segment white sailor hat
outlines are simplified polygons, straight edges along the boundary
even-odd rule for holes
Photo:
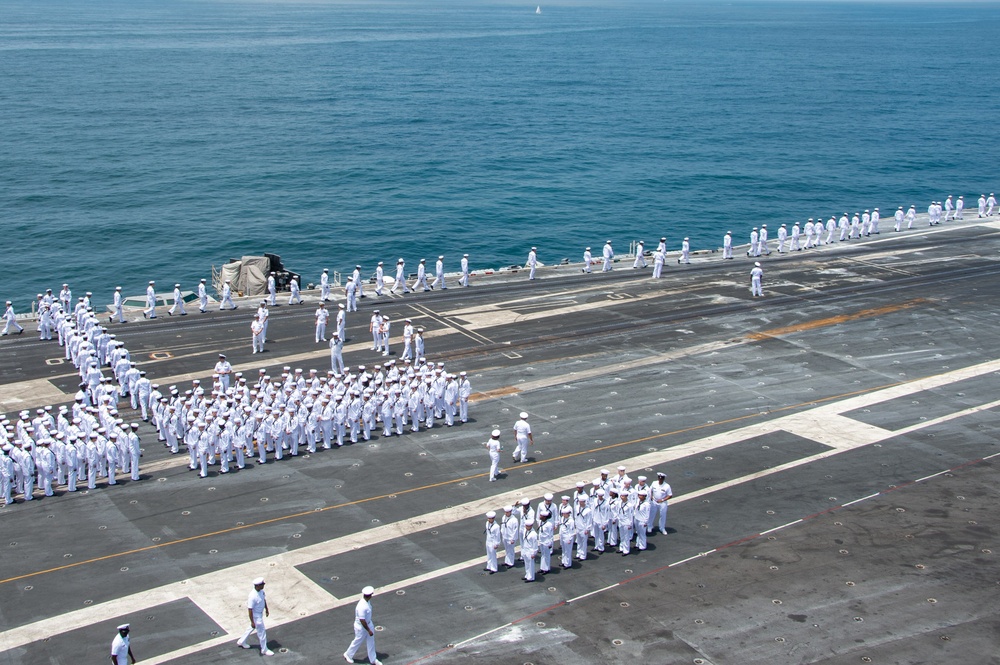
[[[524,411],[520,412],[519,417],[522,419],[526,419],[530,416],[529,415],[527,412],[522,412]]]
[[[374,594],[374,588],[371,586],[365,586],[362,590],[362,594],[365,596],[370,596]]]
[[[609,238],[607,241],[606,239],[606,243],[609,244],[612,242]]]
[[[155,284],[155,281],[153,280],[151,280],[148,282],[150,285]]]
[[[201,282],[205,282],[208,281],[204,278],[201,278],[200,281]],[[226,280],[227,282],[231,280]]]
[[[255,579],[252,582],[254,586],[264,585],[265,581],[263,577],[259,577]]]
[[[426,262],[426,259],[422,259],[424,258],[420,259],[421,264],[422,263]]]
[[[383,261],[379,261],[377,264],[378,265],[380,266],[385,264],[384,263]]]
[[[754,263],[755,267],[760,267],[760,262],[756,262]]]
[[[179,288],[181,286],[180,283],[175,283],[175,288]]]
[[[494,519],[496,516],[496,512],[494,511],[489,511],[484,515],[489,519]]]
[[[443,255],[439,255],[438,258],[439,260],[443,260],[444,256]]]
[[[463,254],[463,257],[467,257],[466,258],[470,255],[466,253],[467,254]]]
[[[562,501],[569,501],[571,497],[564,495],[560,497]]]
[[[638,481],[643,482],[647,480],[647,477],[645,476],[638,476]]]
[[[534,520],[530,518],[526,519],[525,518],[524,525],[525,527],[529,527],[533,526],[534,522]]]
[[[665,242],[666,241],[666,237],[661,237],[660,240],[661,242]]]
[[[562,514],[569,514],[573,511],[572,510],[569,506],[563,506],[560,510],[561,515]]]
[[[666,476],[667,475],[663,472],[657,472],[657,474],[656,475],[661,478],[665,478]]]
[[[401,256],[396,263],[404,263],[404,260]]]
[[[513,510],[513,506],[509,505],[507,505],[503,507],[503,511],[506,512],[512,512]]]
[[[579,481],[575,484],[578,489],[582,489],[585,485],[585,482],[583,481]]]
[[[599,488],[596,492],[597,495],[600,496],[605,496],[606,493],[604,489],[603,488]]]
[[[494,438],[499,438],[502,432],[498,429],[494,429],[491,433],[491,437]]]
[[[638,491],[638,495],[641,496],[646,496],[648,493],[649,492],[645,489],[641,489]]]
[[[532,246],[531,250],[536,252],[537,248],[536,246]]]
[[[122,624],[117,627],[117,630],[121,631],[130,629],[130,624],[126,623]]]
[[[122,288],[121,286],[117,286],[116,285],[115,290],[121,290]]]
[[[554,497],[551,493],[547,493],[542,497],[547,501],[552,501]]]
[[[344,303],[339,303],[337,308],[344,309],[345,307]]]
[[[600,473],[602,474],[600,475],[607,475],[610,473],[608,469],[601,469]]]
[[[617,467],[618,472],[619,471],[625,471],[626,469],[626,467],[622,465],[621,465]]]
[[[590,251],[591,249],[591,248],[589,245],[587,248],[586,246],[586,251]]]
[[[690,238],[686,237],[685,236],[684,241],[688,241],[689,239]]]
[[[601,484],[601,479],[599,478],[595,478],[592,482],[592,486],[595,487],[599,487]]]
[[[530,504],[530,500],[526,497],[525,497],[520,500],[519,504],[523,506],[527,506]]]

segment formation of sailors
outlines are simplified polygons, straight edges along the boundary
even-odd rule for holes
[[[503,566],[507,569],[515,567],[518,547],[525,572],[523,579],[527,582],[535,581],[535,565],[538,558],[538,572],[544,575],[550,571],[552,554],[558,545],[562,569],[572,569],[574,560],[585,561],[589,551],[598,554],[616,550],[625,557],[634,550],[643,551],[647,548],[647,536],[657,531],[666,535],[666,523],[669,500],[673,494],[664,472],[656,472],[657,480],[648,485],[646,476],[639,476],[634,484],[624,466],[619,466],[614,477],[606,468],[589,485],[581,480],[572,495],[562,495],[557,505],[552,494],[546,494],[533,509],[529,499],[524,498],[516,505],[505,505],[501,510],[486,512],[485,537],[486,565],[484,570],[491,574],[498,572],[499,554],[503,551]]]
[[[432,364],[421,358],[416,362],[391,360],[369,368],[363,365],[348,373],[308,371],[284,367],[280,377],[272,378],[262,368],[252,383],[241,373],[234,373],[224,354],[219,357],[211,387],[206,390],[197,379],[183,392],[171,385],[164,396],[155,385],[149,398],[152,420],[160,440],[175,455],[183,444],[189,456],[189,467],[207,478],[209,466],[219,463],[220,473],[229,473],[233,464],[240,470],[255,455],[259,464],[309,453],[373,439],[381,429],[382,439],[433,428],[441,419],[447,427],[467,422],[471,385],[465,372],[449,373],[443,363]],[[230,374],[236,381],[230,386]]]

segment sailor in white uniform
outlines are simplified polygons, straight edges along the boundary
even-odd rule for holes
[[[342,374],[345,372],[345,367],[342,354],[343,350],[343,341],[338,332],[335,331],[331,337],[329,343],[331,355],[331,371]]]
[[[329,313],[325,307],[325,303],[321,301],[315,313],[315,342],[318,343],[322,341],[326,341],[326,327],[329,317]]]
[[[485,537],[485,547],[487,559],[486,566],[483,570],[491,574],[496,573],[498,569],[497,552],[502,546],[501,530],[499,525],[495,521],[496,515],[495,511],[490,511],[485,514],[487,519],[484,531]]]
[[[421,286],[423,291],[430,291],[426,278],[426,259],[421,259],[418,265],[417,273],[415,281],[413,285],[412,290],[416,291],[417,286]]]
[[[372,617],[371,599],[374,593],[374,587],[366,586],[362,591],[363,598],[357,604],[355,608],[355,617],[353,626],[355,636],[348,649],[343,655],[346,662],[353,663],[354,655],[364,642],[366,646],[368,658],[371,665],[383,665],[378,659],[375,647],[374,630],[375,626]]]
[[[384,280],[384,262],[380,261],[377,264],[375,275],[375,294],[380,297],[383,294]]]
[[[680,263],[689,264],[690,262],[690,249],[689,238],[685,237],[682,242],[681,249],[681,254],[677,261],[679,265]]]
[[[536,253],[537,249],[536,247],[532,247],[528,254],[525,266],[529,271],[529,280],[534,280],[537,264],[537,257]]]
[[[267,289],[269,294],[268,303],[271,306],[277,306],[276,297],[276,273],[272,271],[269,274],[267,281]]]
[[[363,290],[363,281],[361,278],[361,265],[356,265],[353,273],[352,274],[357,290],[357,298],[364,298],[365,296]]]
[[[986,207],[987,201],[984,193],[978,198],[978,218],[982,218],[986,216]]]
[[[447,288],[445,282],[443,260],[444,256],[440,255],[436,261],[435,270],[435,277],[430,286],[433,288],[439,286],[443,290]]]
[[[289,305],[298,304],[303,304],[303,301],[300,295],[300,287],[297,278],[292,277],[289,284],[290,288],[290,294],[288,303]]]
[[[785,244],[787,240],[788,233],[786,224],[781,224],[777,233],[777,251],[780,255],[785,252]]]
[[[993,216],[997,201],[994,193],[991,193],[987,199],[987,204],[986,217]]]
[[[759,236],[758,227],[753,227],[749,237],[749,243],[746,255],[749,257],[759,256],[760,251],[759,248]]]
[[[186,315],[183,297],[181,293],[179,282],[174,284],[173,297],[174,301],[172,306],[168,310],[168,315],[172,316],[177,311],[181,316]]]
[[[907,223],[907,229],[911,229],[916,220],[915,206],[911,205],[909,209],[908,209],[904,218]]]
[[[114,311],[111,317],[112,322],[113,321],[117,320],[118,323],[124,323],[125,321],[123,310],[123,305],[122,286],[116,286],[113,298],[113,305]]]
[[[644,255],[644,242],[641,240],[637,242],[635,259],[633,265],[633,269],[639,269],[647,267]]]
[[[943,221],[947,222],[952,215],[955,207],[952,200],[953,197],[949,195],[946,200],[944,206],[944,212],[945,212]]]
[[[651,489],[651,505],[652,509],[649,521],[651,531],[656,524],[661,534],[666,534],[666,523],[669,499],[672,498],[672,491],[671,487],[666,480],[666,474],[662,472],[657,472],[657,481],[652,484]]]
[[[661,278],[662,272],[665,262],[665,252],[657,247],[653,254],[653,265],[652,278],[657,279]]]
[[[528,422],[529,413],[522,411],[519,415],[519,420],[514,424],[513,429],[515,437],[516,446],[512,455],[514,461],[527,462],[529,445],[533,445],[533,438],[530,425]]]
[[[397,260],[396,273],[393,287],[390,291],[390,294],[396,294],[397,289],[401,289],[404,294],[411,291],[406,283],[404,271],[405,269],[405,263],[402,257]]]
[[[582,272],[587,273],[592,273],[592,265],[593,259],[591,251],[591,247],[587,246],[585,249],[583,256],[583,263]]]
[[[761,280],[763,272],[761,268],[761,264],[758,262],[754,262],[754,267],[751,271],[751,292],[753,297],[763,296],[763,293],[761,284]]]
[[[345,288],[346,308],[348,312],[357,311],[357,285],[353,276],[348,278]]]
[[[901,227],[904,220],[905,214],[902,206],[899,206],[897,210],[894,214],[894,231],[897,232],[901,231]]]
[[[501,431],[495,428],[491,433],[491,437],[488,441],[484,443],[484,447],[486,447],[491,464],[489,475],[489,481],[494,482],[497,476],[501,471],[499,464],[501,447],[500,440]]]
[[[768,245],[768,232],[766,224],[762,224],[759,235],[759,246],[760,252],[768,256],[771,252]]]
[[[524,562],[525,570],[525,574],[522,579],[526,582],[531,582],[535,581],[535,557],[537,556],[539,547],[539,538],[537,533],[534,529],[534,520],[531,518],[525,518],[523,525],[523,532],[521,538],[522,542],[521,547],[521,555]]]
[[[21,334],[24,332],[24,328],[17,323],[15,313],[13,309],[12,301],[6,301],[6,306],[4,314],[5,326],[2,332],[0,335],[8,335],[12,327],[16,329],[16,334]]]
[[[461,260],[461,276],[459,280],[459,284],[464,287],[469,287],[469,264],[468,255],[466,252]]]
[[[206,284],[206,279],[202,278],[199,283],[198,288],[199,311],[204,314],[207,310],[208,298]]]
[[[263,578],[253,579],[254,590],[250,592],[246,603],[250,625],[241,638],[237,641],[237,645],[245,649],[252,648],[246,641],[252,633],[256,632],[260,646],[260,651],[262,655],[270,656],[275,654],[267,646],[266,629],[264,623],[264,617],[269,616],[269,611],[264,590],[265,582]]]
[[[955,209],[954,220],[963,220],[964,202],[964,196],[960,195],[957,200],[955,205]]]
[[[155,319],[156,317],[156,306],[155,281],[150,280],[148,284],[146,292],[146,301],[147,309],[143,311],[144,318]]]
[[[129,665],[130,661],[133,665],[136,661],[130,646],[130,640],[129,636],[130,630],[130,626],[128,623],[117,626],[118,633],[112,641],[110,658],[113,665]]]
[[[320,279],[321,299],[323,302],[329,301],[330,297],[329,269],[324,268]]]
[[[59,295],[59,299],[65,312],[70,312],[72,308],[72,293],[68,284],[64,283]]]
[[[219,354],[219,359],[214,368],[214,373],[219,376],[219,381],[224,392],[230,388],[230,379],[232,372],[232,367],[224,354]]]
[[[603,264],[602,271],[607,272],[612,270],[612,263],[614,256],[611,240],[609,238],[606,242],[603,248]]]
[[[234,310],[238,308],[232,300],[232,288],[230,280],[225,280],[222,290],[222,300],[219,307],[220,311],[227,308],[227,307]],[[207,301],[207,295],[206,297],[206,303]]]

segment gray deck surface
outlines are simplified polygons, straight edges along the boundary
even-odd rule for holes
[[[352,636],[353,607],[363,586],[373,584],[377,648],[384,663],[885,663],[1000,662],[998,455],[1000,451],[1000,235],[997,224],[972,222],[893,234],[890,220],[879,237],[763,259],[765,298],[749,297],[750,258],[701,257],[690,266],[668,264],[661,281],[620,261],[609,274],[580,275],[579,265],[542,268],[533,283],[523,273],[474,279],[472,288],[366,299],[348,320],[347,363],[368,365],[384,360],[369,350],[368,317],[375,306],[394,318],[393,352],[400,351],[398,322],[407,316],[427,329],[427,358],[468,372],[475,392],[470,422],[331,450],[201,479],[143,424],[143,480],[47,498],[0,509],[0,664],[103,663],[117,623],[131,621],[133,649],[141,662],[256,662],[261,655],[236,648],[251,578],[263,574],[271,612],[268,633],[274,663],[339,662]],[[545,491],[561,493],[621,462],[633,477],[663,469],[674,490],[667,535],[651,536],[649,550],[624,557],[610,551],[525,585],[521,568],[483,574],[482,512],[527,495],[535,505]],[[266,354],[250,356],[250,308],[118,324],[113,330],[154,380],[164,385],[208,377],[219,351],[250,377],[261,367],[329,368],[327,347],[313,343],[314,292],[306,292],[308,305],[273,308]],[[0,339],[0,402],[7,412],[70,401],[77,381],[56,343],[33,340],[31,324],[24,335]],[[487,482],[488,459],[480,444],[499,426],[507,450],[514,448],[510,428],[521,410],[529,412],[536,445],[528,464],[510,464],[496,484]]]

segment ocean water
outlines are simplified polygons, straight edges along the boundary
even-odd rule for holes
[[[0,295],[16,299],[19,311],[35,293],[66,281],[107,301],[115,284],[140,294],[149,279],[191,287],[230,257],[271,251],[312,282],[324,267],[339,271],[405,256],[409,268],[444,253],[448,270],[468,251],[474,268],[522,263],[532,244],[544,263],[580,259],[584,247],[612,238],[620,252],[634,239],[667,236],[672,250],[688,235],[694,248],[718,247],[727,228],[742,242],[751,227],[880,206],[884,211],[963,193],[972,207],[980,194],[1000,189],[996,156],[1000,145],[1000,5],[678,1],[544,4],[536,16],[535,3],[389,2],[4,0],[0,14],[0,218],[6,269],[0,278]]]

